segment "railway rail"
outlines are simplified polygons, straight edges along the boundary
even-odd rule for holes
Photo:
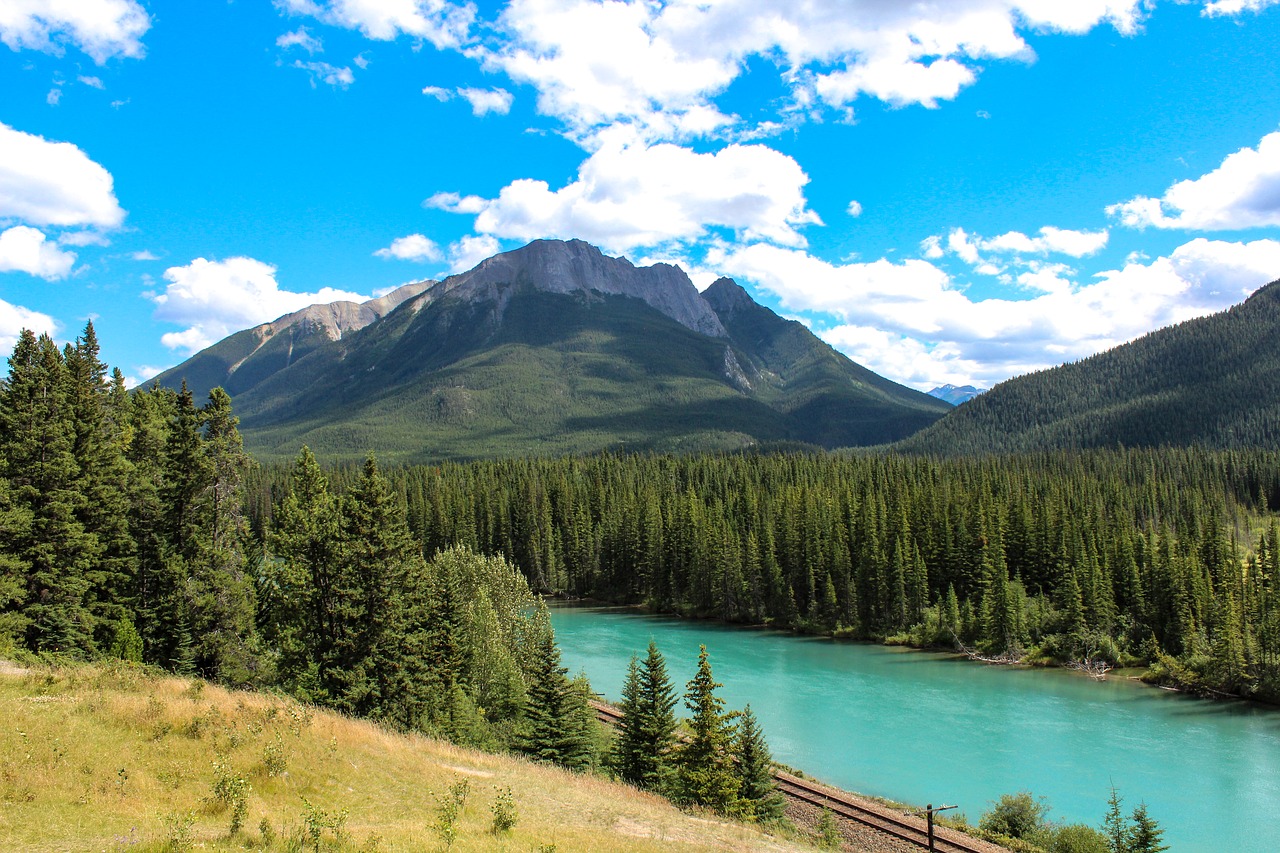
[[[901,814],[887,807],[872,807],[836,792],[813,784],[785,771],[774,769],[773,774],[779,792],[793,801],[829,810],[837,818],[864,826],[926,849],[931,849],[927,825],[924,820]],[[997,848],[950,831],[935,829],[932,849],[940,853],[988,853]],[[615,726],[622,721],[623,715],[617,708],[592,699],[590,703],[600,722]]]

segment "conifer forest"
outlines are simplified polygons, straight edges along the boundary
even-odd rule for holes
[[[541,594],[646,606],[654,611],[1062,665],[1146,665],[1151,679],[1186,689],[1280,701],[1280,454],[1274,451],[1126,450],[941,458],[874,453],[749,453],[689,456],[612,454],[381,469],[372,456],[361,466],[325,467],[304,447],[292,465],[257,466],[244,450],[228,395],[215,388],[205,401],[158,385],[127,391],[122,375],[102,364],[92,323],[72,346],[24,332],[14,349],[0,397],[0,644],[37,654],[124,658],[236,685],[277,688],[316,704],[492,749],[511,749],[572,768],[610,764],[625,779],[715,807],[772,815],[777,805],[758,771],[768,752],[753,716],[723,711],[705,658],[687,697],[692,735],[678,748],[670,733],[676,702],[655,650],[634,667],[623,705],[645,706],[647,748],[626,740],[606,751],[588,705],[590,686],[565,672]],[[743,781],[717,757],[735,750],[752,777]]]

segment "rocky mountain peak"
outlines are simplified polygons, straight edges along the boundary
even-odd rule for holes
[[[757,305],[748,292],[731,278],[721,277],[702,293],[703,298],[719,316],[724,317],[730,316],[740,311]]]
[[[414,303],[414,309],[419,310],[446,295],[481,301],[505,302],[501,289],[524,285],[549,293],[567,294],[592,292],[637,298],[688,328],[713,337],[725,337],[726,333],[716,314],[702,298],[686,274],[677,266],[661,263],[639,268],[624,258],[610,257],[584,241],[537,240],[521,248],[489,258],[471,270],[451,277],[424,292]]]

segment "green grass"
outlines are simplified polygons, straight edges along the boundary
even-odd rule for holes
[[[808,849],[739,824],[683,813],[659,798],[596,777],[579,775],[510,757],[480,753],[308,708],[281,697],[233,691],[124,664],[21,670],[0,663],[0,849],[36,851],[94,850],[137,852],[191,849],[312,850],[309,838],[319,837],[319,850],[444,850],[450,833],[453,850],[569,851],[772,850]],[[510,831],[494,833],[494,808],[509,790],[516,821]],[[454,822],[442,821],[442,808],[464,782],[467,793]],[[230,833],[237,800],[243,801],[242,830]]]

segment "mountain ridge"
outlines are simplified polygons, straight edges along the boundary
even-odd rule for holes
[[[1130,447],[1195,446],[1219,449],[1280,445],[1280,350],[1273,343],[1280,338],[1280,280],[1261,287],[1241,303],[1226,310],[1166,327],[1088,358],[1002,382],[896,446],[901,451],[945,454],[1026,452],[1124,445]]]
[[[798,323],[780,318],[727,278],[700,295],[682,269],[666,264],[638,267],[579,241],[539,241],[486,260],[469,271],[429,284],[359,330],[334,336],[310,334],[311,349],[292,360],[249,358],[238,368],[239,390],[232,392],[248,448],[265,457],[293,456],[302,442],[329,456],[352,458],[372,450],[392,459],[414,460],[589,452],[618,447],[654,450],[724,450],[764,443],[795,442],[830,447],[884,443],[899,439],[941,417],[947,405],[871,373],[831,348]],[[158,378],[163,384],[176,385],[209,357],[204,352]]]

